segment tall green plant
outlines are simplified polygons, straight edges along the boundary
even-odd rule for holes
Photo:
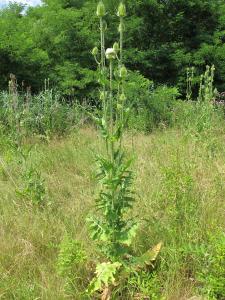
[[[186,100],[188,101],[192,100],[192,88],[193,84],[194,72],[194,67],[190,67],[192,68],[187,68],[186,73],[187,77],[186,75]]]
[[[107,295],[104,299],[109,299],[111,293],[110,286],[114,285],[116,276],[122,272],[125,278],[127,265],[143,264],[152,257],[149,253],[140,260],[131,259],[130,252],[130,247],[138,227],[137,221],[128,217],[128,212],[133,206],[134,200],[132,186],[133,178],[133,174],[130,168],[132,160],[127,158],[123,144],[124,133],[130,109],[125,92],[125,88],[127,77],[127,70],[123,63],[123,53],[124,19],[126,15],[126,8],[123,2],[119,4],[117,15],[119,19],[119,43],[115,42],[112,48],[105,49],[105,31],[107,26],[105,19],[106,12],[104,4],[101,0],[97,7],[97,13],[100,23],[100,30],[101,48],[100,53],[96,46],[92,52],[97,63],[98,69],[100,88],[100,100],[102,104],[102,110],[100,115],[95,118],[105,145],[105,154],[97,156],[97,161],[99,169],[97,176],[100,186],[100,190],[99,195],[96,201],[96,206],[98,213],[98,217],[90,217],[89,221],[92,238],[98,243],[100,250],[107,259],[107,262],[97,265],[96,272],[96,277],[92,282],[90,286],[90,292],[103,289],[103,294]]]
[[[107,257],[114,261],[121,260],[124,254],[127,253],[127,248],[131,243],[131,239],[137,227],[137,223],[126,217],[127,210],[131,208],[134,200],[131,186],[133,177],[132,171],[130,170],[131,160],[126,159],[125,152],[122,143],[125,126],[129,111],[125,94],[124,89],[126,82],[127,70],[123,63],[123,44],[124,18],[126,14],[125,4],[121,3],[117,14],[120,20],[119,28],[120,38],[120,44],[114,43],[113,47],[105,50],[105,28],[106,24],[104,19],[105,13],[105,7],[102,1],[98,4],[97,13],[100,20],[101,51],[99,60],[97,47],[93,49],[93,54],[98,64],[99,74],[99,81],[101,86],[100,93],[100,98],[102,105],[102,115],[96,118],[97,123],[101,130],[101,134],[105,144],[106,150],[106,155],[102,156],[98,156],[97,160],[99,168],[98,178],[101,185],[101,189],[97,200],[96,205],[101,214],[101,218],[91,220],[92,237],[96,240],[103,243],[101,249]]]
[[[200,77],[200,82],[198,99],[197,104],[197,113],[199,117],[197,119],[197,128],[196,128],[198,133],[206,131],[211,129],[212,127],[214,112],[214,103],[215,99],[216,91],[214,88],[214,77],[215,69],[214,65],[212,66],[207,66],[206,69],[205,73]]]

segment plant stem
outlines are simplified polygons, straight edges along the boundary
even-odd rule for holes
[[[113,79],[113,62],[114,61],[110,60],[110,92],[110,122],[110,137],[111,155],[111,161],[113,162],[114,145],[113,136],[114,131],[113,133],[114,128],[113,123],[113,85],[112,87]]]
[[[120,64],[122,67],[123,59],[123,28],[124,24],[123,21],[123,17],[120,17]]]

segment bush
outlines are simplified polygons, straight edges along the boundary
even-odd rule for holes
[[[138,73],[134,73],[130,74],[130,83],[128,86],[128,94],[132,104],[131,111],[131,115],[129,121],[129,127],[134,129],[146,132],[151,132],[153,129],[161,126],[166,127],[171,125],[173,121],[173,111],[176,101],[176,100],[179,95],[178,89],[174,87],[160,86],[155,89],[153,83]]]

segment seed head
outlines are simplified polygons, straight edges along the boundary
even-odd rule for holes
[[[127,70],[125,66],[123,66],[120,68],[119,75],[122,79],[125,79],[127,76]]]
[[[118,18],[119,17],[125,17],[126,15],[126,7],[124,3],[123,5],[122,1],[119,5],[117,13]]]
[[[113,49],[115,53],[118,53],[120,49],[119,45],[116,41],[113,45]]]
[[[96,47],[94,47],[92,51],[92,55],[95,56],[99,55],[98,54],[98,48]]]
[[[110,60],[117,58],[116,57],[116,53],[114,49],[112,48],[108,48],[106,51],[106,58]]]
[[[125,102],[126,100],[127,99],[125,94],[123,92],[120,96],[120,100],[121,102]]]
[[[106,13],[105,8],[105,6],[103,2],[101,0],[98,4],[97,8],[97,12],[96,13],[99,18],[100,18],[104,17]]]

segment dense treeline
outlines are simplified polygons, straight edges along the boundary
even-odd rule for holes
[[[23,5],[11,4],[7,8],[0,10],[0,89],[6,89],[9,75],[11,73],[16,74],[19,84],[23,81],[26,86],[31,85],[33,91],[38,91],[43,88],[45,78],[49,78],[52,86],[56,86],[66,95],[74,95],[78,97],[92,97],[96,79],[94,73],[95,63],[89,52],[98,41],[95,9],[97,1],[71,0],[45,0],[42,6],[30,8],[25,11]],[[205,64],[214,64],[216,68],[216,85],[219,91],[225,90],[225,4],[223,0],[129,0],[127,4],[128,15],[126,19],[126,48],[125,57],[127,66],[132,70],[139,70],[146,77],[152,80],[157,84],[161,83],[177,85],[181,90],[185,88],[186,67],[194,65],[200,74],[205,68]],[[108,16],[108,35],[107,46],[111,46],[117,35],[116,18]],[[114,12],[118,0],[107,0],[106,3],[109,11]]]

